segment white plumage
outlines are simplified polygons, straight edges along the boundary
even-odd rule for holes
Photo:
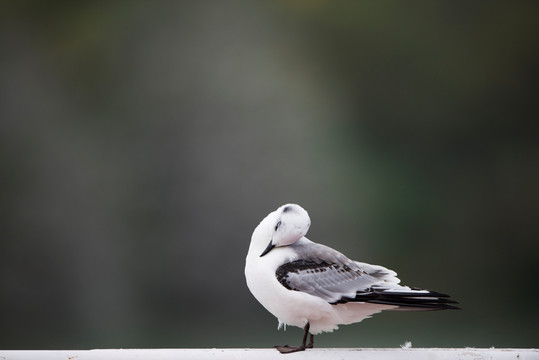
[[[383,310],[410,309],[418,310],[455,308],[443,294],[401,286],[395,272],[384,267],[353,261],[337,251],[326,246],[312,242],[305,237],[310,225],[309,215],[300,205],[288,204],[280,207],[264,218],[254,231],[246,259],[245,274],[248,287],[258,301],[283,324],[305,328],[302,347],[277,347],[279,351],[286,353],[301,350],[312,346],[313,334],[336,330],[340,324],[355,323]],[[308,332],[312,335],[309,344],[305,345]]]

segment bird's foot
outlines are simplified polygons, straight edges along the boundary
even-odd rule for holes
[[[303,351],[308,347],[304,346],[294,346],[284,345],[282,346],[273,346],[282,354],[286,354],[301,351]]]

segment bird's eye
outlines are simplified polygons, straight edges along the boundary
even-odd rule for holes
[[[281,221],[278,221],[276,225],[275,226],[275,231],[280,227],[281,223]]]

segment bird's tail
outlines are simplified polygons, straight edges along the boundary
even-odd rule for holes
[[[412,288],[406,291],[381,289],[371,289],[371,291],[365,292],[358,292],[356,296],[353,300],[355,302],[365,302],[379,304],[400,306],[396,310],[432,310],[455,309],[461,309],[454,305],[459,303],[449,298],[449,295],[426,290]]]

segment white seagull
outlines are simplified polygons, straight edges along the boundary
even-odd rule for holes
[[[271,313],[278,318],[280,328],[283,324],[299,327],[305,329],[301,346],[275,346],[282,353],[289,353],[313,347],[313,335],[338,329],[338,325],[355,323],[384,310],[413,310],[458,309],[446,294],[399,285],[400,281],[395,272],[384,267],[351,260],[341,253],[327,246],[310,241],[305,236],[311,224],[307,211],[297,204],[286,204],[266,216],[254,230],[246,260],[245,273],[247,285],[254,297]],[[306,344],[308,334],[311,340]]]

